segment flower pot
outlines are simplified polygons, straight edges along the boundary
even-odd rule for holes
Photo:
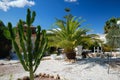
[[[66,55],[64,54],[60,54],[60,58],[62,59],[65,59],[66,57]]]
[[[65,53],[67,58],[68,59],[76,59],[76,53],[74,52],[67,52]]]
[[[50,56],[52,60],[55,60],[57,56],[57,54],[51,54],[51,56]]]

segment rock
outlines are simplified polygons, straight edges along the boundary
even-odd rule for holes
[[[2,63],[0,65],[4,65],[6,64]]]
[[[49,78],[49,74],[46,74],[46,78]]]
[[[29,80],[31,79],[27,76],[25,76],[24,75],[23,80]]]
[[[18,78],[17,80],[23,80],[19,78]]]
[[[40,77],[45,77],[46,75],[46,73],[44,73],[40,75],[42,76]]]
[[[35,74],[34,77],[36,78],[40,76]]]
[[[50,78],[54,78],[53,74],[52,76],[51,74]]]
[[[38,76],[40,77],[42,74],[41,72]]]
[[[71,63],[75,63],[77,61],[74,59],[67,59],[64,61]]]
[[[54,76],[54,79],[59,80],[60,80],[60,76],[58,74]]]

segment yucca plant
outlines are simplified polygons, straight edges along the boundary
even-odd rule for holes
[[[19,48],[17,43],[15,39],[15,34],[12,28],[12,24],[10,23],[8,23],[8,28],[10,33],[10,37],[12,40],[13,45],[18,57],[19,57],[19,59],[23,67],[26,71],[29,71],[30,76],[30,80],[34,80],[34,73],[38,67],[42,58],[42,57],[45,52],[47,47],[47,43],[46,32],[45,30],[41,30],[41,27],[39,26],[37,26],[36,37],[36,39],[34,43],[32,43],[32,32],[30,27],[34,21],[35,19],[36,13],[33,11],[31,16],[31,12],[29,8],[27,11],[26,21],[27,25],[27,30],[26,34],[24,31],[23,22],[24,21],[20,20],[19,21],[17,30],[20,44],[21,47],[23,52],[23,56],[20,52],[20,48]]]

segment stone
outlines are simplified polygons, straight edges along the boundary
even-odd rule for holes
[[[25,76],[24,75],[23,80],[29,80],[31,79],[27,76]]]

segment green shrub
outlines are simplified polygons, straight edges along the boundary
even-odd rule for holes
[[[4,32],[6,28],[3,22],[1,20],[0,22],[0,58],[4,58],[9,56],[10,51],[12,47],[12,43],[11,40],[6,38],[4,34]]]

